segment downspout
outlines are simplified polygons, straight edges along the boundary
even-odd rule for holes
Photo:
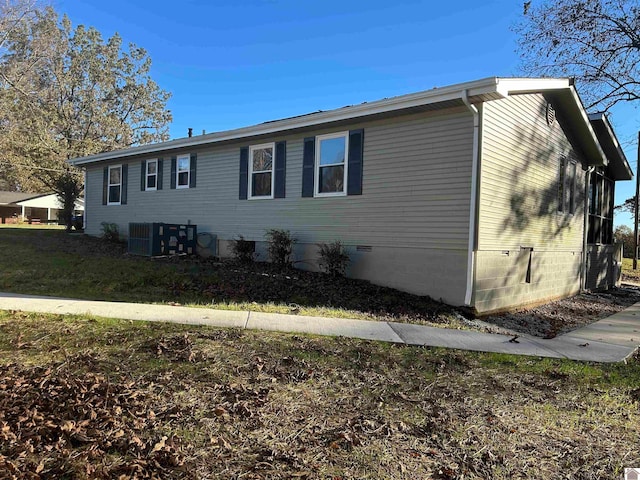
[[[588,230],[589,204],[589,191],[591,174],[595,168],[594,166],[588,167],[586,172],[585,191],[584,213],[583,238],[582,254],[581,277],[580,292],[586,291],[586,283],[587,279],[586,276],[587,252]]]
[[[467,261],[467,276],[465,298],[464,302],[466,306],[471,306],[473,292],[475,252],[477,193],[479,154],[479,130],[480,122],[478,109],[474,105],[470,103],[468,96],[468,90],[462,90],[461,99],[473,116],[473,142],[472,165],[470,206],[469,219],[469,231]]]

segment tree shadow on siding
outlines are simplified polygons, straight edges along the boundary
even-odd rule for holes
[[[551,128],[546,125],[545,107],[541,105],[534,128],[524,125],[518,126],[516,134],[518,145],[528,145],[526,149],[513,151],[509,155],[517,155],[519,160],[523,160],[521,169],[512,177],[509,187],[509,211],[502,223],[502,237],[515,237],[522,241],[534,240],[540,246],[557,241],[571,226],[582,227],[575,225],[577,221],[581,221],[585,198],[584,185],[584,174],[580,173],[580,161],[578,165],[575,194],[575,214],[564,212],[559,212],[559,171],[561,159],[577,160],[573,153],[577,148],[566,128],[561,128],[569,142],[564,145],[554,140]],[[560,114],[557,114],[558,129],[564,124]],[[546,127],[549,131],[549,136],[545,136],[541,133]]]
[[[577,163],[575,195],[575,214],[570,214],[566,205],[563,212],[559,211],[560,159],[578,160],[574,152],[580,152],[578,145],[573,139],[559,111],[556,115],[557,124],[550,127],[546,121],[546,105],[540,104],[534,126],[521,124],[516,127],[517,148],[505,155],[517,156],[518,169],[507,184],[508,206],[493,243],[498,246],[504,245],[505,250],[512,249],[516,244],[527,249],[520,252],[528,255],[528,248],[532,248],[530,265],[522,266],[519,253],[507,260],[510,266],[499,280],[494,282],[495,288],[481,296],[481,300],[490,302],[505,294],[505,288],[510,287],[520,293],[535,292],[541,282],[551,281],[551,268],[541,266],[544,259],[541,252],[545,250],[566,250],[566,256],[581,255],[583,234],[585,193],[584,173],[581,163]],[[579,260],[566,274],[567,278],[580,279],[583,264]],[[559,286],[555,296],[564,295]],[[552,292],[544,297],[554,297]],[[559,128],[562,133],[552,132]],[[567,258],[567,264],[573,262]],[[509,164],[507,156],[505,164]]]

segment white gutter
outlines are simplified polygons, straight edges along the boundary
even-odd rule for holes
[[[479,114],[478,110],[469,100],[468,90],[464,89],[461,98],[473,116],[473,142],[472,165],[470,206],[469,219],[469,233],[468,244],[467,267],[467,277],[465,298],[464,302],[466,306],[471,306],[473,289],[475,254],[476,211],[477,209],[477,193],[479,154]]]

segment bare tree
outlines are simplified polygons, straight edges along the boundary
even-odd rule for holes
[[[632,102],[640,100],[640,2],[636,0],[544,0],[537,2],[525,2],[523,19],[513,28],[519,36],[519,51],[525,73],[533,75],[576,77],[579,81],[578,86],[588,109],[607,110],[619,102]]]

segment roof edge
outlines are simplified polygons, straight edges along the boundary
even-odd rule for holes
[[[625,180],[629,180],[633,177],[633,173],[632,169],[616,135],[612,125],[605,113],[598,113],[588,114],[589,122],[601,122],[607,135],[606,139],[610,144],[610,150],[616,153],[611,160],[615,162],[616,166],[620,168],[624,171]]]
[[[488,77],[478,80],[456,84],[360,104],[291,118],[267,122],[251,126],[193,137],[182,138],[159,143],[145,145],[91,155],[67,160],[71,165],[79,166],[99,162],[155,153],[182,148],[194,147],[250,137],[276,133],[289,130],[316,126],[338,121],[361,118],[377,114],[404,110],[419,106],[460,99],[463,91],[467,91],[469,97],[478,101],[499,98],[505,98],[511,94],[572,88],[568,78],[510,78]]]

